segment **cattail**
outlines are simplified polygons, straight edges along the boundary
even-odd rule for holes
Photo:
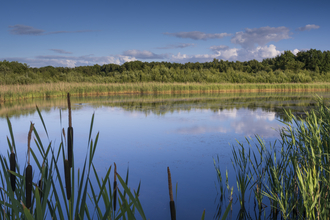
[[[73,153],[73,130],[72,123],[71,108],[70,95],[68,92],[67,96],[68,106],[68,114],[69,126],[67,130],[67,139],[68,155],[68,159],[70,168],[72,167]]]
[[[65,158],[64,164],[65,174],[66,190],[67,195],[67,199],[70,200],[71,196],[71,185],[70,170],[69,161],[66,159]]]
[[[31,201],[32,185],[32,166],[29,164],[26,168],[26,207],[29,209],[31,206]]]
[[[66,187],[67,199],[70,200],[71,196],[71,183],[70,166],[69,161],[70,160],[66,159],[64,161],[64,165],[65,181]],[[64,127],[62,131],[63,132],[64,140],[65,138],[65,134]]]
[[[72,165],[73,151],[73,129],[72,127],[68,127],[67,132],[67,140],[68,144],[67,142],[68,150],[68,159],[70,167],[71,169]]]
[[[28,135],[28,154],[27,152],[28,160],[28,165],[26,168],[26,177],[25,175],[26,181],[26,207],[29,209],[31,207],[31,203],[32,185],[32,167],[30,164],[30,145],[32,132],[34,128],[34,125],[35,124],[31,123],[30,128]]]
[[[176,220],[176,213],[175,206],[173,198],[172,184],[171,175],[169,167],[167,167],[168,177],[169,194],[170,198],[170,208],[171,216],[171,220]]]
[[[117,175],[116,163],[114,163],[114,211],[116,211],[116,207],[117,193],[117,188],[116,173]]]
[[[10,170],[13,172],[15,172],[16,166],[16,162],[15,153],[12,151],[10,155]],[[10,175],[11,183],[11,187],[13,191],[15,191],[16,183],[16,176],[11,173]]]

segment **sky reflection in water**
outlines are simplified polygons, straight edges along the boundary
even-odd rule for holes
[[[253,138],[256,133],[267,141],[273,141],[280,136],[277,131],[282,124],[278,121],[275,112],[263,110],[259,108],[250,109],[233,107],[221,110],[192,108],[188,110],[180,110],[168,111],[163,114],[156,114],[152,111],[147,114],[143,111],[125,109],[121,107],[94,106],[87,103],[73,110],[74,143],[75,163],[81,167],[86,153],[91,115],[95,112],[93,139],[100,130],[100,137],[94,160],[95,166],[101,176],[105,175],[106,168],[116,162],[119,173],[124,177],[129,166],[129,185],[136,189],[140,179],[141,183],[140,199],[148,218],[153,219],[170,219],[166,167],[170,166],[173,184],[178,183],[178,196],[176,202],[178,219],[195,219],[202,215],[203,210],[206,209],[206,219],[212,219],[216,209],[216,197],[217,191],[215,187],[216,175],[213,163],[213,158],[219,155],[221,161],[220,166],[224,169],[232,170],[231,159],[231,144],[237,144],[236,140],[244,143],[245,136]],[[11,119],[18,148],[18,158],[25,159],[26,151],[27,135],[30,121],[33,121],[42,139],[47,143],[47,139],[37,113],[17,117],[12,117]],[[55,147],[59,148],[61,127],[59,108],[52,108],[51,110],[42,112],[51,140],[55,141]],[[0,150],[2,154],[6,154],[7,148],[6,137],[9,133],[5,119],[0,118]],[[62,127],[67,128],[67,112],[65,109],[62,113]],[[229,174],[234,178],[234,173]]]

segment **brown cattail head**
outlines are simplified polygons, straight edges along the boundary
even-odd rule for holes
[[[116,181],[117,177],[116,179],[117,171],[116,163],[114,163],[114,181]]]
[[[67,148],[68,152],[68,159],[70,168],[72,167],[73,155],[73,129],[72,127],[68,127],[67,132],[67,144],[68,150]]]
[[[117,193],[117,183],[116,178],[117,172],[116,163],[114,163],[114,184],[113,188],[114,194],[113,200],[114,204],[114,211],[116,211],[116,207]]]
[[[67,96],[68,106],[68,114],[69,126],[67,132],[67,137],[68,155],[68,159],[70,168],[72,167],[73,155],[73,134],[72,121],[71,108],[70,95],[68,92]]]
[[[25,175],[26,181],[26,207],[29,209],[31,206],[31,202],[32,186],[32,166],[29,164],[26,168],[26,177]]]
[[[28,133],[28,149],[27,153],[28,159],[28,164],[30,164],[30,146],[31,140],[32,132],[34,128],[34,125],[31,121],[30,128],[30,129]]]
[[[64,162],[65,176],[66,190],[67,196],[67,200],[70,200],[71,196],[71,183],[70,172],[69,161],[66,159]]]
[[[13,172],[15,172],[16,166],[16,162],[15,153],[12,152],[10,155],[10,170]],[[12,190],[15,191],[16,181],[16,176],[12,174],[10,174],[11,184]]]
[[[173,201],[173,197],[172,186],[171,175],[169,167],[167,167],[168,177],[168,185],[169,189],[170,201]]]
[[[71,94],[67,93],[68,108],[68,113],[69,127],[72,127],[72,123],[71,110],[71,108],[70,95]]]

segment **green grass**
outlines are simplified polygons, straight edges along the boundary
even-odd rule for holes
[[[249,188],[252,197],[258,205],[259,213],[259,218],[267,213],[272,213],[268,218],[273,219],[277,219],[279,214],[284,219],[329,219],[330,213],[330,199],[329,195],[330,183],[330,138],[329,134],[330,130],[330,110],[325,103],[323,99],[319,98],[317,108],[308,114],[304,120],[296,118],[292,113],[287,112],[287,115],[290,119],[288,123],[283,122],[285,127],[279,131],[281,136],[280,140],[267,147],[263,140],[257,136],[255,145],[250,139],[246,139],[247,144],[238,143],[238,146],[233,146],[233,165],[236,172],[237,192],[241,208],[240,215],[246,212],[244,204],[248,202],[244,195]],[[218,175],[220,193],[224,196],[226,192],[223,185],[223,180],[219,165],[215,160],[215,165]],[[267,209],[264,205],[267,199],[270,205]]]

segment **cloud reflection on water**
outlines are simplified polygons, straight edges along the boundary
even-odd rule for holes
[[[246,136],[251,136],[258,135],[264,138],[279,137],[279,133],[278,130],[281,126],[280,122],[276,120],[275,112],[267,112],[260,109],[252,110],[241,108],[243,109],[238,109],[234,108],[229,110],[220,110],[216,113],[211,114],[210,119],[207,124],[190,126],[177,129],[175,132],[181,134],[199,134],[215,132],[216,133],[227,133],[238,134]],[[219,122],[221,122],[219,126]]]

